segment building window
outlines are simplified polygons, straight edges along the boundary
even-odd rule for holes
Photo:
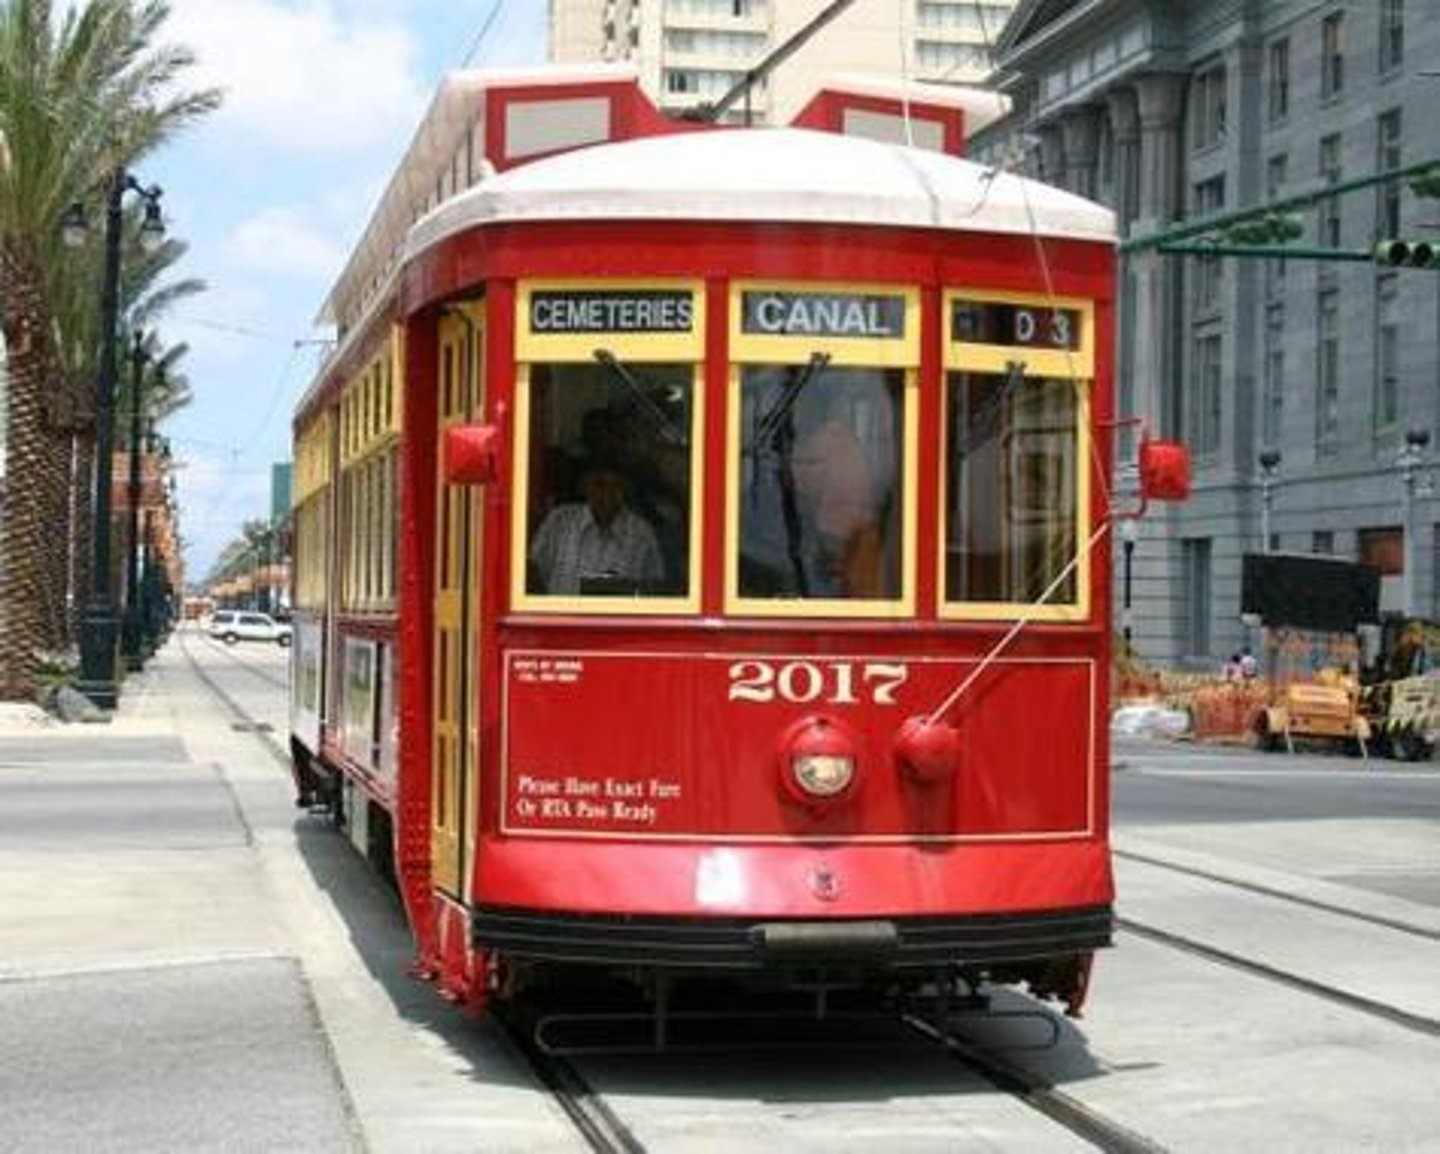
[[[1222,257],[1196,257],[1194,263],[1193,302],[1196,313],[1212,313],[1219,306],[1222,280]],[[1194,186],[1192,201],[1194,214],[1201,217],[1215,214],[1223,210],[1225,203],[1225,177],[1219,174]]]
[[[1403,574],[1404,560],[1403,530],[1397,527],[1361,528],[1358,533],[1358,545],[1359,561],[1378,570],[1382,577],[1394,577]]]
[[[1401,110],[1393,109],[1380,115],[1377,122],[1377,169],[1382,172],[1399,169],[1402,160],[1401,137]],[[1400,234],[1400,181],[1394,180],[1377,186],[1377,238],[1397,238]]]
[[[1214,146],[1223,140],[1226,129],[1226,68],[1222,65],[1216,65],[1196,75],[1193,82],[1192,101],[1192,147],[1197,150]]]
[[[1186,648],[1191,656],[1202,657],[1209,656],[1211,652],[1211,541],[1207,538],[1193,538],[1183,540],[1183,556],[1186,606],[1185,635]]]
[[[1288,177],[1288,156],[1284,153],[1269,158],[1266,165],[1266,200],[1271,203],[1280,197]],[[1276,296],[1283,290],[1287,268],[1287,263],[1284,259],[1270,258],[1265,261],[1265,291],[1267,296]]]
[[[1394,274],[1386,274],[1376,281],[1376,370],[1375,422],[1377,431],[1393,429],[1399,419],[1400,386],[1399,371],[1400,340],[1397,279]]]
[[[1319,293],[1317,314],[1317,441],[1321,447],[1333,447],[1339,431],[1340,352],[1339,321],[1339,290],[1329,289]]]
[[[1322,555],[1334,555],[1335,550],[1334,541],[1334,534],[1332,530],[1315,530],[1312,534],[1312,553]]]
[[[1267,103],[1268,119],[1271,124],[1281,121],[1288,115],[1290,78],[1289,73],[1289,39],[1281,39],[1271,43],[1268,50],[1267,75]]]
[[[1344,66],[1343,11],[1328,15],[1322,22],[1321,31],[1321,98],[1330,98],[1339,94],[1344,85]]]
[[[1379,42],[1379,68],[1382,73],[1391,71],[1399,67],[1403,61],[1404,51],[1404,0],[1381,0]]]
[[[1285,384],[1285,364],[1284,341],[1285,312],[1282,305],[1271,305],[1266,310],[1262,423],[1262,441],[1268,445],[1279,444],[1283,429],[1283,411]]]
[[[1319,244],[1339,249],[1342,239],[1342,229],[1340,197],[1336,195],[1328,197],[1318,203]],[[1319,174],[1324,184],[1331,185],[1339,183],[1341,176],[1341,137],[1338,133],[1321,138],[1319,149]]]
[[[1194,344],[1193,385],[1191,390],[1190,441],[1197,456],[1214,455],[1219,450],[1221,429],[1221,364],[1222,342],[1219,332],[1206,332],[1197,336]]]

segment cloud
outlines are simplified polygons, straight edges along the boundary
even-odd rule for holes
[[[223,254],[226,261],[238,267],[261,271],[269,274],[324,279],[332,277],[346,255],[339,242],[324,234],[307,209],[297,206],[275,206],[263,210],[240,223],[225,242]]]
[[[246,519],[266,517],[269,507],[270,470],[268,465],[252,465],[233,455],[228,459],[209,455],[180,438],[178,445],[182,462],[177,475],[180,532],[185,543],[187,581],[198,582],[204,578],[223,549],[238,536],[241,522]]]
[[[190,46],[199,60],[187,81],[195,86],[215,86],[225,90],[225,104],[215,123],[275,148],[308,154],[362,151],[379,143],[403,139],[424,107],[428,86],[422,82],[419,67],[420,48],[414,37],[399,24],[375,20],[375,10],[365,5],[345,5],[345,15],[325,0],[178,0],[162,39]]]

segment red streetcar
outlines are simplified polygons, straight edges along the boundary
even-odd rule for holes
[[[867,130],[959,150],[965,98],[825,92],[790,129],[677,131],[646,104],[629,76],[614,71],[502,77],[467,74],[447,82],[329,303],[341,344],[296,413],[293,747],[301,803],[323,801],[403,894],[423,973],[473,1009],[556,962],[619,969],[657,987],[675,975],[729,973],[767,986],[1008,982],[1080,1008],[1094,951],[1111,941],[1113,890],[1108,842],[1109,496],[1115,234],[1110,212],[1075,196],[948,155],[822,129]]]

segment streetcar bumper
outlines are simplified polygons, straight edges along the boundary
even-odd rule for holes
[[[750,972],[830,965],[886,970],[957,965],[984,967],[1025,963],[1090,952],[1111,944],[1114,917],[1110,905],[1065,910],[947,917],[846,920],[773,920],[583,915],[512,909],[479,908],[471,914],[475,946],[517,960],[612,966]]]

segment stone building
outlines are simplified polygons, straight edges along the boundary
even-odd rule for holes
[[[1089,0],[1021,0],[998,43],[998,87],[1014,99],[1012,117],[976,139],[974,153],[997,161],[1022,155],[1031,172],[1116,207],[1124,237],[1143,238],[1173,223],[1314,192],[1295,250],[1326,249],[1325,259],[1213,258],[1128,250],[1120,260],[1121,330],[1118,348],[1120,410],[1142,416],[1153,430],[1188,440],[1195,458],[1195,493],[1185,505],[1151,512],[1133,543],[1132,633],[1142,655],[1169,664],[1212,663],[1253,638],[1239,614],[1242,555],[1265,548],[1359,558],[1382,569],[1382,608],[1436,614],[1437,514],[1430,476],[1440,395],[1440,274],[1379,265],[1367,256],[1384,236],[1439,240],[1440,206],[1397,180],[1324,196],[1325,188],[1440,157],[1440,119],[1428,107],[1440,94],[1440,33],[1429,0]],[[1117,540],[1117,614],[1122,607],[1123,544]]]

